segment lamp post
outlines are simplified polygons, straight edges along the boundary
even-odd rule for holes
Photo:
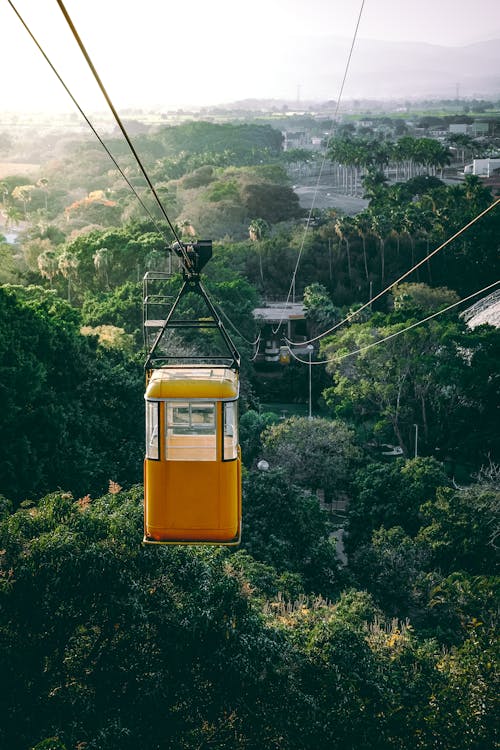
[[[414,457],[417,458],[418,456],[418,424],[414,424],[415,430],[415,440]]]
[[[312,362],[311,364],[312,353],[314,348],[312,344],[309,344],[307,347],[309,358],[309,415],[309,419],[312,419]]]

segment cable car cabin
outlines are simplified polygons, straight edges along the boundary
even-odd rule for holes
[[[146,390],[146,456],[144,465],[145,517],[145,543],[178,543],[234,545],[239,544],[241,533],[241,458],[238,439],[237,404],[239,389],[238,374],[228,367],[182,365],[162,367],[153,371]]]

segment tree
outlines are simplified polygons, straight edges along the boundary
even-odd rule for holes
[[[143,321],[142,298],[142,286],[130,281],[111,290],[93,294],[87,293],[84,299],[82,307],[82,322],[86,325],[93,326],[110,325],[118,327],[135,336],[138,347],[142,344],[143,333],[142,328]]]
[[[346,248],[347,265],[348,271],[349,281],[352,282],[352,269],[350,251],[350,234],[354,232],[354,220],[349,217],[340,217],[335,223],[335,230],[341,242],[344,241]]]
[[[382,172],[370,168],[364,176],[362,181],[364,189],[363,198],[369,200],[369,208],[374,208],[379,201],[382,201],[386,191],[387,184],[387,180]]]
[[[392,286],[391,293],[393,305],[395,311],[400,311],[405,315],[428,315],[443,309],[457,302],[459,298],[455,291],[444,287],[431,287],[425,284],[419,283],[404,283]]]
[[[422,524],[421,507],[424,502],[434,500],[437,488],[449,486],[449,481],[443,466],[433,458],[417,458],[406,461],[400,458],[392,463],[369,463],[357,472],[348,510],[346,548],[349,554],[370,541],[373,532],[382,527],[386,528],[399,527],[409,536],[415,536]]]
[[[6,227],[8,228],[14,225],[18,226],[24,217],[18,207],[14,204],[10,204],[5,207],[4,211],[6,219]]]
[[[52,288],[53,279],[60,271],[58,254],[54,249],[49,249],[44,251],[38,256],[37,261],[38,268],[41,276],[48,279],[50,288]]]
[[[27,208],[28,204],[31,200],[32,194],[36,187],[37,186],[30,184],[25,185],[19,185],[15,187],[12,191],[12,197],[16,200],[21,202],[23,206],[23,214],[25,221],[27,218]]]
[[[351,324],[349,329],[337,333],[323,342],[321,352],[328,360],[327,371],[333,375],[334,385],[325,392],[326,400],[338,417],[352,419],[369,427],[380,442],[397,442],[406,456],[415,451],[415,425],[419,425],[418,454],[433,455],[438,450],[441,457],[455,461],[459,459],[478,469],[490,453],[495,461],[499,445],[492,434],[486,406],[494,401],[497,381],[493,374],[493,352],[498,345],[499,334],[495,328],[481,333],[468,330],[450,314],[429,322],[424,326],[408,327],[417,320],[405,317],[402,323],[399,311],[394,315],[373,317],[369,323]],[[484,428],[485,436],[479,441],[475,440],[479,430]]]
[[[330,528],[326,513],[320,508],[317,498],[290,482],[290,475],[282,469],[272,467],[267,471],[250,471],[245,475],[243,485],[243,501],[246,509],[242,541],[242,548],[247,551],[258,561],[272,566],[280,575],[286,571],[300,575],[306,589],[327,597],[333,596],[338,589],[341,579],[335,546],[329,539]]]
[[[63,277],[67,280],[68,285],[67,292],[67,298],[69,303],[71,303],[71,282],[77,278],[78,268],[78,260],[75,255],[65,250],[59,257],[58,262],[58,269]]]
[[[99,276],[104,279],[105,287],[109,290],[109,275],[108,270],[111,266],[113,261],[113,253],[107,247],[100,247],[93,256],[94,265]]]
[[[402,619],[415,612],[415,604],[419,597],[418,584],[426,568],[428,554],[424,546],[418,543],[404,532],[400,526],[393,526],[389,529],[382,527],[374,531],[370,543],[362,546],[349,557],[349,567],[356,577],[357,584],[361,589],[366,590],[373,596],[374,600],[388,616]]]
[[[385,274],[386,257],[385,254],[385,244],[387,239],[390,234],[392,227],[391,222],[388,217],[387,217],[382,214],[376,214],[372,213],[372,219],[371,232],[378,238],[380,245],[380,263],[381,261],[380,275],[381,283],[384,284]]]
[[[326,288],[322,284],[314,283],[305,288],[303,297],[304,311],[306,317],[313,327],[315,333],[325,330],[341,319],[340,310],[334,306]]]
[[[239,433],[243,464],[248,468],[252,468],[253,464],[263,456],[262,434],[266,428],[277,421],[278,416],[271,412],[260,412],[250,409],[241,415],[239,422]]]
[[[143,378],[141,365],[127,360],[123,353],[99,348],[96,339],[79,335],[81,320],[77,311],[54,294],[37,287],[5,287],[0,290],[0,378],[4,386],[0,391],[0,427],[3,437],[0,446],[0,492],[19,502],[30,496],[35,497],[61,484],[76,493],[94,492],[105,485],[112,475],[124,485],[140,478],[143,450]]]
[[[64,492],[52,493],[33,506],[20,509],[0,523],[2,580],[9,580],[0,589],[0,635],[5,646],[0,653],[1,680],[6,690],[1,690],[0,705],[4,719],[0,728],[0,743],[15,750],[31,747],[42,738],[56,737],[69,748],[84,742],[100,748],[179,747],[179,743],[190,750],[206,743],[243,748],[251,740],[263,747],[275,745],[282,725],[287,732],[279,707],[287,682],[289,647],[280,635],[265,626],[243,590],[241,576],[231,569],[229,556],[220,550],[178,547],[160,555],[157,549],[142,551],[142,487],[92,500],[88,495],[76,499]]]
[[[260,184],[246,184],[241,191],[241,197],[244,208],[249,216],[259,217],[271,224],[301,217],[304,211],[300,208],[298,196],[291,187],[280,185],[262,183]]]
[[[366,240],[367,236],[371,230],[372,222],[368,212],[362,212],[355,217],[355,227],[362,241],[363,251],[363,257],[366,280],[369,281],[368,261],[366,247]]]
[[[268,427],[263,436],[264,453],[271,466],[286,469],[298,485],[316,492],[320,489],[324,490],[326,502],[331,502],[338,499],[344,499],[350,488],[352,473],[360,458],[360,452],[354,441],[354,433],[342,422],[318,418],[310,419],[293,417],[279,424]]]
[[[248,227],[249,237],[251,241],[259,241],[264,238],[269,231],[269,226],[267,222],[263,219],[258,218],[253,220]]]
[[[494,476],[463,489],[441,488],[437,493],[435,499],[430,499],[421,507],[425,524],[419,533],[419,538],[428,545],[432,555],[433,564],[446,573],[463,570],[475,575],[489,574],[494,571],[497,557],[498,523],[498,512],[500,500],[500,486],[498,480],[498,469]]]
[[[2,235],[0,233],[0,284],[11,283],[16,282],[17,272],[16,265],[14,259],[12,247],[7,242],[3,241]]]

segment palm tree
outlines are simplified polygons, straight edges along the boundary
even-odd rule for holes
[[[106,288],[110,289],[109,288],[109,280],[108,269],[110,268],[112,261],[112,251],[105,247],[102,247],[97,250],[93,257],[94,265],[98,274],[98,275],[102,275],[105,281]]]
[[[74,254],[67,250],[59,256],[58,265],[58,269],[63,277],[68,281],[68,302],[71,302],[71,280],[77,277],[77,272],[79,264],[78,258]]]
[[[352,282],[352,272],[350,250],[350,237],[355,231],[353,218],[346,216],[337,219],[334,226],[335,231],[341,242],[345,241],[347,261],[349,281]]]
[[[46,213],[48,209],[48,188],[49,180],[46,178],[42,177],[37,181],[36,186],[42,190],[44,194],[45,208]]]
[[[470,151],[471,157],[473,153],[474,141],[471,136],[464,133],[450,133],[446,138],[447,144],[452,144],[456,147],[457,153],[457,157],[460,150],[461,152],[461,163],[465,166],[465,155],[466,151]]]
[[[374,203],[381,198],[387,185],[387,180],[381,171],[377,170],[372,167],[370,167],[364,176],[362,182],[364,189],[363,198],[368,200],[372,203]]]
[[[421,213],[413,204],[409,204],[403,213],[402,220],[402,228],[404,232],[408,237],[411,247],[411,266],[415,265],[415,236],[419,230],[421,219]],[[419,273],[417,269],[417,281],[419,277]]]
[[[48,279],[50,288],[52,288],[52,281],[59,271],[59,259],[55,250],[51,249],[47,249],[38,256],[37,263],[41,276]]]
[[[364,265],[366,280],[369,281],[369,276],[366,247],[366,239],[371,229],[372,222],[369,214],[365,211],[358,214],[354,219],[354,225],[362,241]]]
[[[252,242],[259,242],[269,233],[269,226],[268,222],[261,218],[255,218],[250,224],[248,228],[249,238]],[[257,248],[257,252],[259,259],[259,271],[262,285],[264,288],[264,280],[262,256],[262,247]]]
[[[267,234],[269,230],[269,225],[264,219],[260,218],[255,218],[250,224],[248,228],[249,235],[250,241],[259,241],[263,239]]]
[[[383,214],[372,214],[372,223],[371,232],[379,239],[381,258],[381,283],[384,283],[385,273],[385,242],[391,231],[392,225],[390,221]]]
[[[0,194],[3,207],[5,208],[7,204],[7,200],[9,193],[9,187],[6,182],[2,181],[0,181]]]
[[[21,212],[19,208],[14,204],[7,204],[4,210],[5,218],[5,223],[6,229],[13,225],[18,226],[21,221],[23,217]]]
[[[390,211],[390,219],[392,226],[391,234],[396,238],[397,257],[399,257],[400,253],[400,245],[401,237],[404,231],[404,212],[399,208],[395,208]]]
[[[13,189],[12,193],[12,197],[17,200],[21,201],[23,205],[24,215],[24,219],[27,220],[27,206],[31,199],[31,194],[35,187],[34,185],[29,184],[25,185],[19,185]]]

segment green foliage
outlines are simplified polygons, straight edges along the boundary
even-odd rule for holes
[[[500,499],[500,489],[497,481],[493,483],[477,483],[461,490],[442,488],[437,491],[436,497],[423,504],[422,509],[425,524],[419,533],[419,537],[430,549],[434,565],[446,573],[463,570],[475,575],[488,574],[494,570],[497,557],[496,539],[498,534],[498,514]]]
[[[229,180],[225,181],[220,181],[213,184],[207,194],[207,199],[212,202],[217,202],[225,200],[233,201],[235,200],[239,200],[239,193],[238,186],[235,180]]]
[[[251,468],[256,461],[261,458],[263,454],[262,435],[265,429],[276,422],[278,418],[273,412],[265,412],[261,413],[250,409],[241,415],[239,422],[239,434],[242,453],[242,458],[246,467]]]
[[[251,592],[252,597],[259,598],[264,602],[269,599],[280,598],[284,601],[291,602],[298,600],[304,595],[303,582],[300,574],[287,571],[280,573],[272,566],[258,561],[244,550],[239,550],[231,557],[227,568],[241,579],[242,590]]]
[[[455,648],[443,656],[439,664],[443,679],[431,702],[431,711],[428,720],[429,732],[434,742],[446,739],[448,746],[468,750],[482,750],[487,747],[497,747],[499,739],[497,715],[498,701],[498,675],[494,673],[498,664],[498,643],[497,632],[484,628],[479,622],[471,630],[470,636],[460,648]]]
[[[279,222],[298,218],[303,215],[303,211],[299,205],[299,199],[293,189],[287,186],[268,184],[248,184],[241,190],[243,204],[248,216],[252,218],[258,217],[272,224]]]
[[[403,531],[399,525],[387,529],[383,527],[373,532],[371,543],[360,547],[350,558],[350,569],[356,577],[357,584],[371,593],[383,611],[390,616],[406,617],[411,613],[415,602],[419,597],[418,583],[425,570],[429,555],[425,547],[417,543]]]
[[[142,342],[142,285],[130,281],[107,292],[101,292],[95,295],[88,293],[85,296],[82,307],[82,322],[86,325],[94,326],[109,325],[118,327],[135,336],[137,343]]]
[[[56,737],[52,737],[41,741],[34,746],[32,750],[66,750],[66,746]]]
[[[154,746],[161,741],[163,747],[193,747],[205,737],[224,730],[224,717],[233,713],[242,733],[265,732],[267,709],[258,710],[254,730],[245,716],[247,702],[254,718],[260,688],[277,692],[280,679],[272,665],[281,659],[275,638],[266,637],[234,574],[225,571],[227,555],[203,549],[140,550],[142,527],[141,489],[110,495],[92,503],[88,497],[75,503],[69,495],[51,494],[30,511],[18,511],[0,527],[3,548],[2,569],[13,573],[0,591],[2,601],[0,627],[4,648],[1,653],[2,678],[10,688],[2,693],[2,714],[7,718],[0,731],[1,742],[16,750],[54,732],[71,748],[81,741],[96,748]],[[263,680],[257,663],[267,664],[268,675]],[[31,525],[18,523],[23,516]]]
[[[428,622],[439,635],[441,641],[452,644],[463,643],[473,630],[483,628],[493,633],[497,622],[497,605],[500,592],[500,577],[491,575],[474,575],[464,572],[454,572],[444,577],[433,572],[428,574],[428,582],[432,582],[428,595]]]
[[[111,477],[125,483],[139,479],[143,436],[142,375],[140,366],[129,363],[121,353],[97,349],[95,341],[79,334],[80,319],[77,311],[55,295],[36,288],[2,288],[0,292],[0,379],[3,384],[0,394],[0,421],[3,438],[0,451],[1,491],[16,500],[41,493],[61,484],[78,493],[102,488]]]
[[[281,148],[282,135],[280,131],[274,129],[267,125],[245,124],[218,124],[203,122],[190,122],[177,127],[170,127],[162,129],[158,134],[167,155],[176,156],[185,152],[190,155],[191,160],[198,155],[226,155],[227,164],[241,165],[257,164],[263,159],[268,160],[270,156],[274,156],[278,154]],[[214,163],[208,159],[207,164]]]
[[[145,233],[140,225],[131,224],[124,228],[105,231],[93,231],[77,238],[68,244],[67,248],[78,261],[78,275],[75,285],[80,295],[85,291],[97,292],[121,285],[135,278],[137,282],[142,276],[152,253],[156,252],[165,253],[165,241],[162,235],[149,232]],[[102,253],[106,249],[106,256]]]
[[[368,593],[349,589],[334,601],[304,596],[299,574],[276,568],[245,553],[197,547],[142,548],[142,487],[120,492],[115,486],[112,493],[93,501],[88,495],[76,501],[67,493],[54,493],[0,521],[0,671],[2,683],[0,742],[13,750],[36,746],[60,748],[82,745],[99,750],[154,747],[195,749],[206,744],[221,748],[276,747],[309,750],[324,746],[354,750],[450,747],[478,750],[495,745],[495,646],[489,622],[472,621],[460,644],[444,653],[437,642],[420,638],[408,623],[387,620]],[[299,509],[285,477],[272,473],[249,477],[255,496],[262,498],[258,512],[263,527],[282,534],[281,550],[290,519]],[[293,520],[294,538],[303,538],[317,569],[320,530],[311,506],[307,510],[302,497],[303,525]],[[386,541],[406,543],[402,533],[395,529]],[[260,549],[277,555],[279,544],[274,539],[274,551],[266,544]],[[276,522],[265,525],[262,516],[274,514]]]
[[[442,465],[432,458],[417,458],[407,461],[400,459],[388,464],[371,463],[357,472],[352,496],[350,502],[346,546],[349,551],[355,551],[358,547],[371,539],[372,533],[382,526],[388,529],[399,525],[409,535],[414,536],[422,524],[420,508],[424,502],[434,499],[437,488],[447,486],[449,481]]]
[[[354,441],[354,433],[342,422],[317,418],[311,419],[293,417],[267,429],[262,437],[265,456],[273,467],[278,467],[289,472],[299,486],[313,490],[324,489],[326,502],[342,499],[349,493],[352,474],[362,456]]]
[[[314,283],[305,288],[303,297],[304,311],[307,318],[313,326],[316,332],[323,331],[332,326],[341,319],[340,310],[334,306],[326,288],[322,284]]]
[[[340,579],[334,544],[328,539],[330,529],[326,513],[320,509],[317,498],[293,484],[283,469],[272,469],[268,471],[250,471],[245,476],[243,486],[245,513],[242,545],[257,561],[272,565],[280,574],[286,571],[300,574],[307,590],[330,596],[337,590]]]
[[[18,275],[14,258],[13,249],[8,243],[4,241],[4,237],[0,233],[0,284],[16,283]]]
[[[496,397],[498,382],[491,357],[500,340],[499,330],[491,328],[482,331],[468,330],[460,320],[429,321],[425,326],[418,326],[400,333],[414,322],[413,317],[396,323],[392,315],[384,316],[379,314],[366,323],[356,324],[322,343],[322,352],[330,361],[326,369],[333,375],[334,385],[325,392],[327,402],[338,416],[373,425],[374,436],[381,442],[396,442],[407,456],[415,450],[415,424],[419,425],[417,450],[419,454],[433,454],[437,449],[442,459],[460,460],[477,468],[490,456],[494,461],[499,447],[489,420],[489,408]],[[375,346],[375,342],[387,337],[383,344]],[[401,311],[393,314],[401,320]]]
[[[396,285],[391,289],[391,294],[395,311],[400,311],[407,316],[423,313],[425,315],[440,311],[453,304],[459,301],[459,296],[452,290],[445,288],[433,288],[425,284],[414,284],[405,283],[407,284]]]

